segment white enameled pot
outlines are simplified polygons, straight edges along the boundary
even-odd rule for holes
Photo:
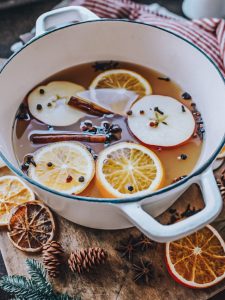
[[[48,205],[59,214],[76,223],[93,228],[106,229],[121,229],[135,225],[145,234],[154,240],[161,242],[170,241],[184,236],[200,228],[214,219],[220,212],[222,205],[221,197],[212,172],[212,163],[224,143],[225,121],[225,91],[224,78],[211,60],[191,43],[165,30],[146,24],[124,20],[101,20],[95,15],[84,8],[78,7],[70,7],[61,9],[42,15],[37,22],[37,36],[9,59],[0,74],[0,97],[1,101],[0,114],[0,141],[1,149],[0,156],[14,172],[28,182],[31,186]],[[206,134],[202,153],[198,163],[193,171],[189,176],[177,183],[144,197],[124,199],[98,199],[67,195],[56,192],[38,184],[24,175],[20,170],[14,154],[12,142],[12,128],[17,108],[28,91],[44,79],[59,71],[75,65],[100,60],[113,60],[126,61],[146,66],[157,70],[172,78],[193,96],[202,115],[205,123]],[[193,183],[197,183],[201,188],[206,207],[202,211],[187,219],[172,225],[162,225],[153,218],[171,206],[180,195]],[[80,23],[66,25],[60,28],[45,31],[55,23],[65,22],[65,18],[70,21],[79,20]]]

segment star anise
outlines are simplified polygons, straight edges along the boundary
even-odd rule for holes
[[[135,246],[137,242],[133,235],[130,235],[128,239],[124,241],[121,241],[119,245],[119,246],[115,249],[121,253],[121,257],[125,257],[130,261],[132,260],[134,252],[135,252],[136,248],[136,246]]]
[[[94,71],[106,71],[112,69],[116,69],[114,68],[118,67],[119,63],[115,61],[98,61],[94,63],[92,67],[96,70]]]
[[[137,248],[141,250],[142,251],[146,251],[155,247],[156,245],[156,243],[148,238],[148,237],[143,234],[141,234],[137,239],[137,241],[135,245],[135,248]]]
[[[220,190],[221,194],[223,200],[225,201],[225,168],[222,172],[220,177],[218,178],[217,179],[217,184]]]
[[[151,283],[150,282],[154,277],[154,268],[151,262],[149,261],[143,261],[142,258],[138,264],[133,264],[134,278],[132,279],[136,282],[144,282],[147,284]]]

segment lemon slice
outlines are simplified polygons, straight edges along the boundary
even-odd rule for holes
[[[94,175],[95,171],[95,166],[93,157],[83,144],[76,142],[58,142],[43,147],[36,151],[33,156],[36,166],[30,165],[28,172],[28,175],[34,180],[54,190],[70,194],[79,194],[88,186]]]
[[[0,177],[0,226],[4,226],[7,225],[10,217],[10,213],[11,209],[18,205],[28,201],[31,201],[35,199],[35,195],[32,191],[25,183],[15,176],[2,176],[4,177]]]
[[[123,142],[111,146],[101,152],[98,158],[96,168],[96,172],[97,184],[102,195],[106,197],[120,198],[133,196],[137,196],[152,192],[160,188],[163,182],[164,172],[161,162],[154,152],[144,146],[133,143]]]
[[[148,95],[152,93],[152,89],[148,81],[138,73],[129,70],[121,69],[117,69],[113,70],[109,70],[99,74],[92,82],[90,86],[91,91],[92,90],[101,88],[101,89],[105,88],[118,89],[123,89],[135,92],[135,93],[141,97]]]

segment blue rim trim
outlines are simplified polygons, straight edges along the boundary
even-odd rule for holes
[[[89,202],[106,203],[116,204],[137,202],[154,196],[162,194],[178,187],[187,182],[192,178],[199,175],[209,167],[215,159],[221,150],[225,143],[225,133],[221,142],[214,153],[209,160],[204,163],[201,167],[192,174],[186,177],[182,180],[153,193],[143,196],[139,196],[128,198],[130,199],[124,198],[115,199],[105,198],[93,198],[77,196],[74,196],[63,193],[58,192],[54,190],[48,188],[34,181],[19,170],[14,167],[7,159],[0,150],[0,157],[6,164],[10,169],[29,183],[55,195],[63,197],[74,200],[85,201]],[[44,33],[39,36],[34,38],[26,44],[18,51],[11,56],[4,65],[0,71],[0,75],[14,57],[18,55],[21,51],[41,38],[50,34],[56,31],[65,29],[66,28],[74,26],[82,26],[82,24],[97,22],[113,22],[132,23],[146,26],[147,27],[152,27],[165,32],[178,38],[189,44],[203,54],[216,69],[221,78],[225,85],[225,79],[224,77],[215,63],[209,56],[194,44],[188,40],[166,29],[161,28],[157,26],[148,24],[141,22],[134,21],[123,19],[100,19],[98,20],[94,20],[86,21],[78,23],[65,25],[65,26],[53,29]]]

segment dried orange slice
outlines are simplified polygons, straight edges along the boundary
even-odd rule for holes
[[[45,243],[49,242],[53,239],[55,231],[55,224],[53,216],[50,210],[45,205],[38,201],[31,201],[25,203],[18,206],[12,211],[8,227],[8,236],[13,245],[19,249],[26,252],[36,252],[40,251]]]
[[[95,171],[95,165],[93,157],[83,144],[76,142],[59,142],[50,144],[39,149],[35,152],[33,157],[36,164],[36,166],[30,165],[28,172],[28,175],[34,180],[55,190],[70,194],[79,194],[88,186],[94,175]]]
[[[18,177],[14,176],[3,176],[1,177],[0,178],[0,226],[4,226],[8,224],[11,209],[16,206],[22,203],[36,199],[35,198],[35,196],[31,189],[21,180]]]
[[[141,97],[152,93],[152,89],[149,83],[144,77],[137,73],[129,70],[123,69],[116,69],[114,70],[110,70],[100,73],[92,82],[90,86],[90,89],[107,88],[114,89],[124,89],[135,92],[137,94]]]
[[[164,176],[164,171],[161,162],[154,152],[143,146],[138,144],[126,142],[122,142],[111,146],[102,151],[97,159],[96,172],[97,184],[102,195],[106,197],[120,198],[141,195],[154,191],[160,188],[162,184]]]
[[[186,286],[193,288],[206,288],[216,284],[225,278],[225,243],[217,231],[213,227],[209,225],[191,235],[176,241],[172,242],[166,244],[166,257],[168,270],[172,277],[178,282]]]

